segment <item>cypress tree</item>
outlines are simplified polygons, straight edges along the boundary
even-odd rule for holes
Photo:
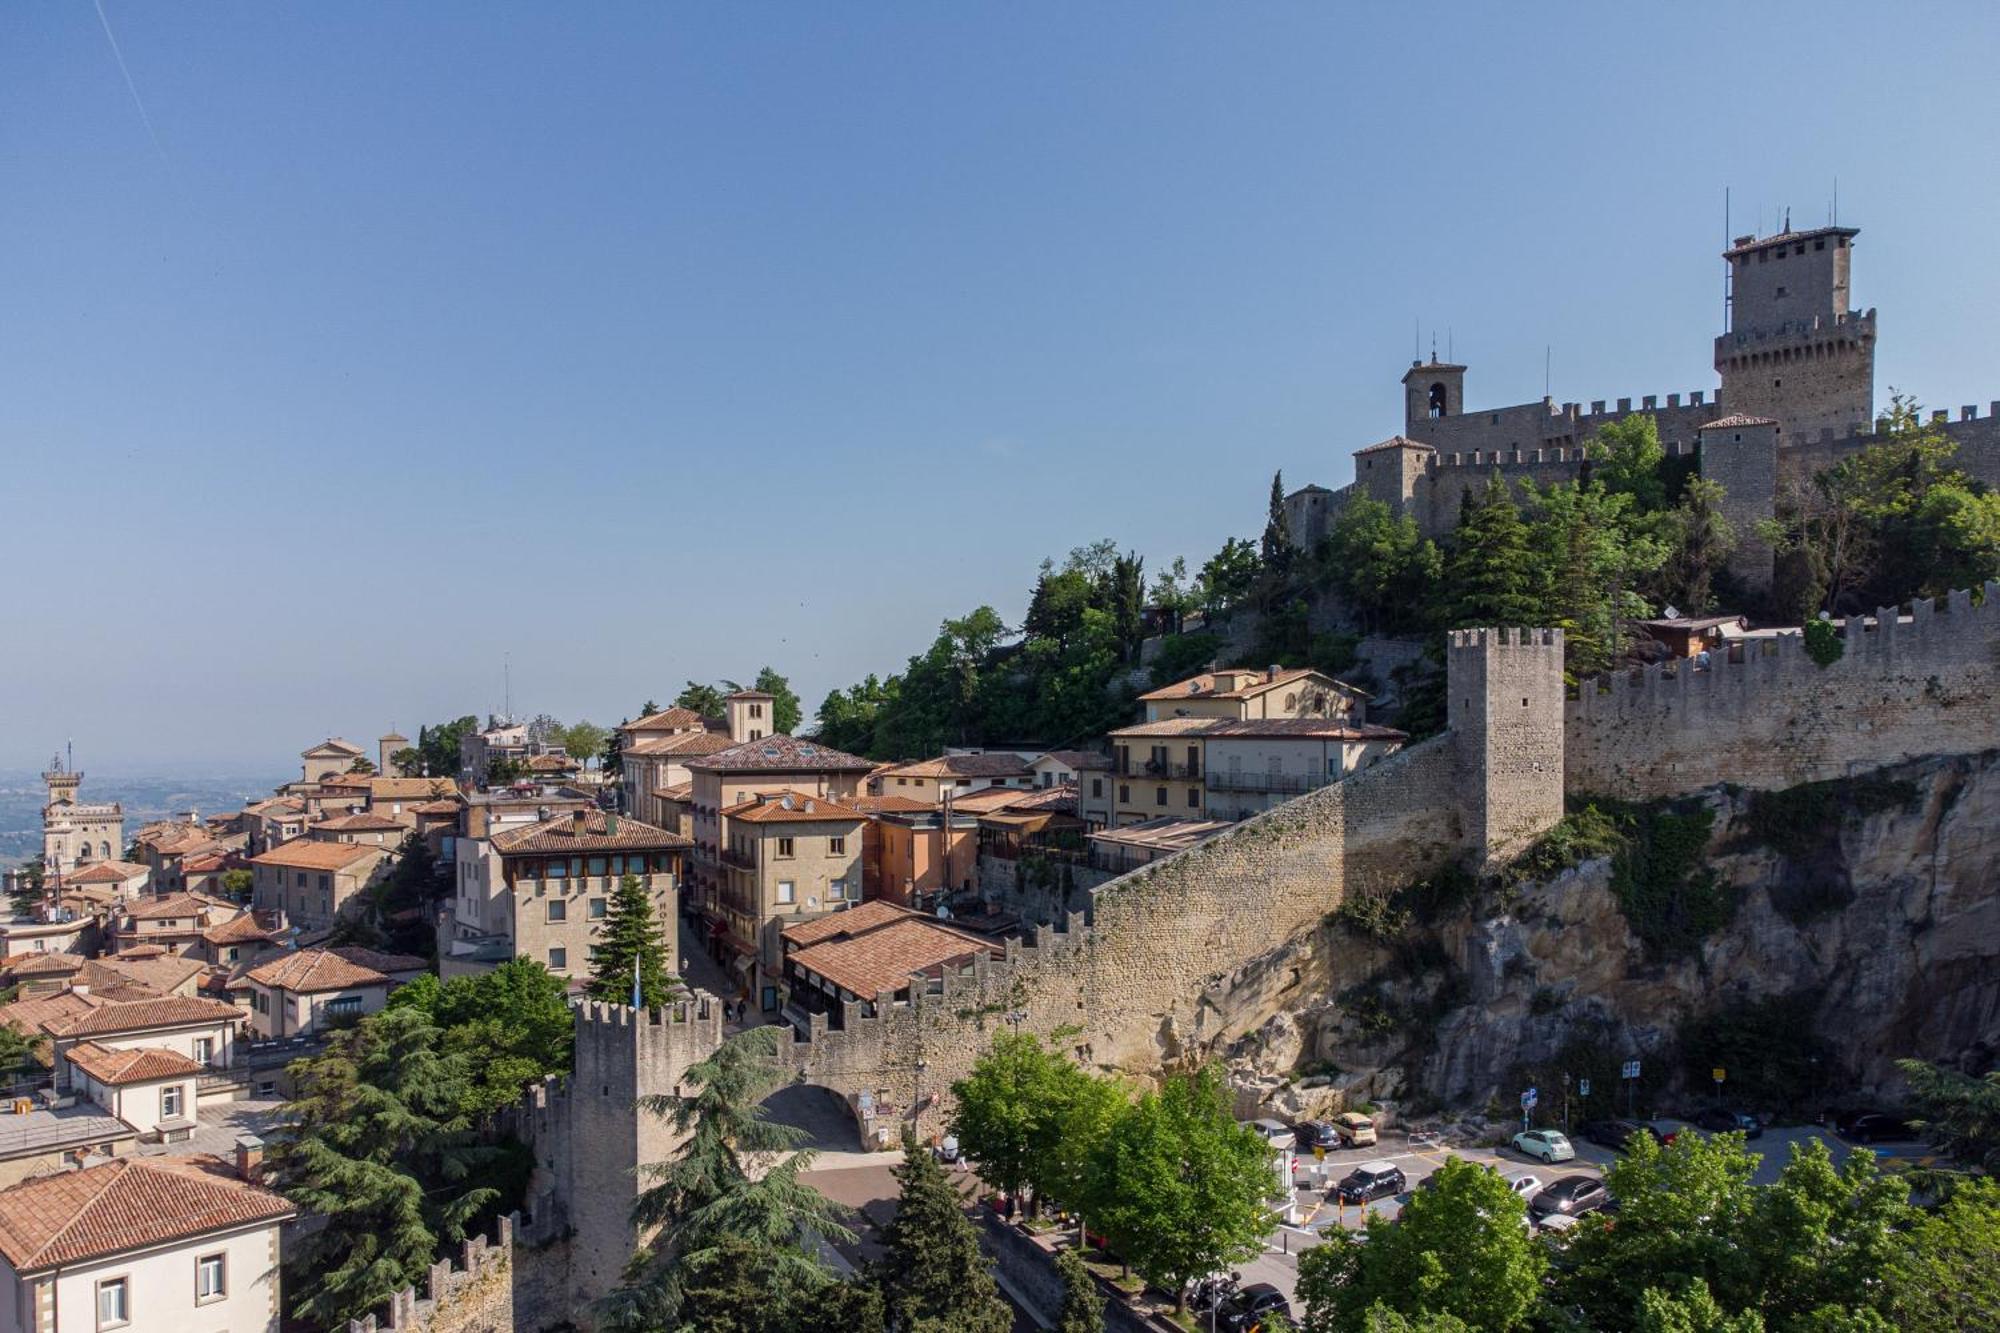
[[[1446,628],[1490,626],[1519,627],[1537,623],[1541,606],[1535,593],[1537,573],[1526,527],[1504,481],[1496,474],[1478,496],[1467,499],[1445,571],[1449,600],[1446,610]]]
[[[635,959],[638,965],[643,1003],[650,1007],[664,1004],[673,998],[678,985],[668,970],[664,929],[651,900],[637,875],[623,874],[597,938],[597,952],[588,989],[592,998],[605,1002],[631,1004]]]
[[[884,1234],[886,1252],[875,1266],[876,1284],[884,1294],[890,1326],[904,1333],[1010,1333],[1012,1310],[1000,1296],[962,1201],[940,1165],[907,1129],[903,1139],[904,1162],[893,1171],[901,1187],[898,1211]]]

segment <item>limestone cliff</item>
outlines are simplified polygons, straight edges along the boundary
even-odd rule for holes
[[[1811,1059],[1790,1087],[1828,1101],[1893,1085],[1901,1056],[1983,1065],[2000,1047],[2000,754],[1914,761],[1784,798],[1714,787],[1681,804],[1695,818],[1713,814],[1697,873],[1728,919],[1670,954],[1644,944],[1629,923],[1612,858],[1599,857],[1548,878],[1509,886],[1489,881],[1459,906],[1405,902],[1382,918],[1345,914],[1210,991],[1243,1036],[1226,1050],[1251,1102],[1293,1111],[1318,1108],[1332,1095],[1457,1106],[1511,1101],[1524,1079],[1596,1071],[1603,1087],[1623,1057],[1645,1056],[1651,1093],[1690,1063],[1690,1026],[1756,1011],[1781,1031],[1745,1044],[1737,1089],[1757,1088],[1766,1063]],[[1297,1075],[1321,1073],[1301,1091]]]

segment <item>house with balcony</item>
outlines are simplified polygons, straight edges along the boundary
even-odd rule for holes
[[[714,728],[695,710],[674,707],[652,713],[616,728],[620,742],[620,784],[626,809],[646,823],[672,828],[662,792],[691,781],[686,765],[690,759],[719,752],[736,743],[726,732]]]
[[[1378,725],[1320,718],[1282,718],[1215,722],[1204,732],[1205,808],[1210,818],[1236,820],[1248,817],[1335,782],[1377,762],[1401,748],[1409,738],[1403,731]]]
[[[310,935],[331,929],[348,907],[383,874],[390,860],[384,848],[340,842],[327,842],[308,837],[298,839],[252,858],[254,906],[260,911],[281,913],[290,924]]]
[[[315,948],[287,952],[249,969],[229,984],[247,1015],[250,1031],[259,1041],[318,1035],[330,1028],[382,1010],[392,989],[430,971],[427,959],[351,947]]]
[[[781,932],[787,924],[845,910],[862,900],[864,888],[863,860],[866,813],[830,798],[786,790],[758,793],[722,810],[719,908],[731,964],[745,988],[766,1012],[776,1012],[781,1000]]]

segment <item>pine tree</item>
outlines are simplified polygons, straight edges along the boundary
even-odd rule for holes
[[[1528,542],[1528,530],[1503,480],[1496,474],[1475,499],[1469,491],[1445,571],[1448,602],[1445,610],[1446,628],[1493,626],[1520,627],[1536,624],[1540,609],[1536,591],[1536,570]]]
[[[1079,1250],[1073,1247],[1062,1250],[1057,1259],[1057,1267],[1064,1284],[1064,1301],[1056,1323],[1056,1333],[1104,1333],[1103,1300]]]
[[[287,1106],[287,1133],[275,1141],[271,1156],[280,1192],[326,1224],[302,1234],[287,1256],[289,1267],[306,1278],[291,1287],[302,1294],[291,1311],[294,1318],[336,1328],[371,1311],[401,1287],[419,1281],[441,1247],[462,1240],[479,1222],[519,1199],[533,1161],[516,1142],[484,1140],[466,1109],[470,1058],[440,1053],[440,1031],[421,1008],[390,1009],[334,1036],[326,1053],[291,1065],[299,1096]]]
[[[893,1171],[901,1187],[898,1211],[883,1235],[886,1251],[875,1267],[876,1282],[884,1294],[891,1325],[902,1333],[1009,1333],[1013,1321],[1010,1307],[1001,1299],[962,1201],[937,1161],[905,1130],[903,1163]]]
[[[664,929],[654,905],[637,875],[623,875],[599,931],[589,991],[592,998],[611,1003],[631,1004],[636,959],[643,1005],[653,1008],[673,1000],[678,987],[668,968]]]
[[[1273,476],[1268,507],[1267,524],[1262,537],[1260,554],[1265,568],[1273,574],[1280,577],[1289,570],[1293,555],[1293,548],[1281,471]]]

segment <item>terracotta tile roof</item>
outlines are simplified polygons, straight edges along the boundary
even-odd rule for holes
[[[1036,761],[1049,760],[1073,769],[1086,771],[1107,770],[1112,767],[1112,761],[1108,756],[1092,751],[1066,750],[1051,750]]]
[[[1095,831],[1089,835],[1091,840],[1162,850],[1182,850],[1235,826],[1232,821],[1189,819],[1167,816],[1110,829]]]
[[[109,1002],[95,995],[82,995],[66,989],[50,995],[17,1000],[0,1007],[0,1021],[25,1033],[48,1030],[48,1024],[68,1020],[95,1010]]]
[[[1355,451],[1355,455],[1359,455],[1396,449],[1412,449],[1433,452],[1437,452],[1433,446],[1409,439],[1400,434]]]
[[[535,772],[571,772],[580,770],[582,766],[578,761],[565,755],[540,754],[529,756],[525,761],[526,769]]]
[[[622,753],[642,757],[651,757],[663,755],[705,755],[718,753],[736,744],[727,734],[707,731],[689,731],[648,737],[628,745]]]
[[[1163,701],[1199,698],[1247,699],[1275,688],[1314,677],[1326,687],[1351,695],[1365,694],[1352,686],[1307,668],[1280,669],[1274,674],[1259,670],[1243,669],[1204,673],[1140,695],[1141,701]]]
[[[881,776],[936,778],[1010,777],[1027,775],[1030,767],[1019,755],[1008,753],[982,753],[978,754],[945,755],[938,758],[909,762],[879,771]]]
[[[385,815],[363,812],[324,819],[312,825],[312,829],[336,832],[366,832],[375,831],[384,832],[404,829],[398,820]]]
[[[184,1054],[163,1048],[112,1049],[85,1040],[69,1047],[62,1057],[100,1084],[119,1086],[200,1074],[203,1067]]]
[[[414,813],[427,816],[455,816],[463,806],[455,799],[437,799],[423,802],[410,807]]]
[[[625,816],[612,816],[595,809],[583,810],[585,831],[580,835],[572,831],[575,811],[559,813],[547,820],[493,834],[491,841],[495,850],[508,854],[541,853],[580,853],[598,851],[676,849],[691,847],[693,840]]]
[[[387,954],[354,946],[328,949],[303,949],[251,968],[244,977],[258,984],[298,993],[315,993],[389,984],[392,974],[419,971],[429,967],[426,960],[412,956]]]
[[[364,780],[372,801],[418,800],[441,799],[457,796],[460,792],[455,781],[445,777],[404,777],[376,776]]]
[[[720,811],[723,816],[744,822],[763,824],[818,823],[847,823],[864,821],[867,817],[864,813],[826,797],[817,797],[793,791],[763,794]]]
[[[705,724],[703,716],[697,711],[682,707],[671,707],[648,714],[637,720],[625,724],[615,729],[624,732],[672,732],[702,729]]]
[[[277,1223],[295,1215],[295,1208],[278,1194],[237,1178],[219,1158],[203,1156],[124,1158],[103,1165],[32,1179],[0,1192],[0,1253],[18,1274],[134,1251],[185,1238],[256,1223]]]
[[[242,1011],[230,1004],[196,997],[166,996],[160,998],[105,1002],[86,1012],[44,1024],[45,1030],[55,1037],[88,1037],[215,1021],[239,1022],[244,1018]]]
[[[243,862],[236,849],[213,848],[187,854],[183,859],[182,868],[185,873],[196,874],[213,872],[235,867]]]
[[[125,914],[132,918],[143,920],[189,917],[198,919],[212,909],[224,905],[221,900],[187,891],[181,891],[135,900],[127,908]],[[227,905],[234,911],[234,905]]]
[[[88,961],[73,983],[88,985],[94,994],[113,1000],[169,995],[205,968],[200,960],[162,951],[155,957],[132,957],[122,954]]]
[[[866,814],[937,812],[941,807],[935,802],[919,800],[908,796],[890,794],[881,796],[858,796],[847,798],[847,804]]]
[[[775,698],[775,694],[752,688],[754,689],[740,689],[732,692],[724,697],[729,700],[771,700]]]
[[[273,797],[243,807],[246,813],[262,816],[284,813],[303,813],[305,806],[303,801],[295,797]]]
[[[362,748],[342,738],[331,737],[309,748],[301,757],[331,752],[340,752],[352,757],[359,757],[365,753]]]
[[[666,787],[656,789],[653,794],[657,797],[665,800],[678,802],[691,800],[693,793],[693,784],[691,780]]]
[[[867,772],[875,767],[871,761],[810,741],[784,735],[774,735],[731,746],[714,754],[691,760],[687,766],[691,770],[715,772]]]
[[[858,997],[869,998],[910,985],[913,973],[939,975],[947,965],[961,964],[982,952],[998,957],[1005,953],[1002,945],[965,934],[915,915],[863,933],[833,939],[801,949],[787,957],[789,965],[818,975]]]
[[[1759,427],[1778,424],[1773,418],[1736,413],[1703,424],[1699,429],[1703,431],[1728,428]]]
[[[329,842],[306,837],[292,840],[253,858],[254,864],[318,870],[338,870],[357,865],[364,859],[383,856],[385,849],[365,845]]]
[[[996,787],[961,793],[953,792],[950,804],[954,813],[976,814],[1009,808],[1027,799],[1034,794],[1031,788]]]
[[[780,933],[784,941],[802,948],[846,935],[860,934],[901,920],[922,917],[921,913],[883,899],[874,899],[856,905],[846,910],[819,917],[787,927]]]
[[[219,945],[238,944],[279,938],[283,933],[283,927],[277,924],[275,912],[270,919],[264,919],[254,912],[244,912],[234,918],[203,930],[203,937],[208,943]]]
[[[101,883],[113,884],[149,874],[149,868],[144,865],[115,859],[97,862],[64,877],[65,885]]]
[[[86,961],[81,955],[64,952],[18,954],[0,962],[0,973],[16,979],[52,976],[65,976],[80,970]]]

